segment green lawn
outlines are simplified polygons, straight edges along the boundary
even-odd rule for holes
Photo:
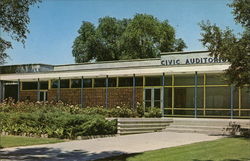
[[[0,136],[0,148],[12,147],[21,146],[33,145],[42,144],[46,144],[53,143],[62,142],[65,140],[50,138],[35,138],[29,137],[13,136]]]
[[[224,138],[214,141],[197,143],[193,144],[176,147],[163,149],[136,154],[126,155],[110,158],[104,159],[101,161],[250,161],[250,139],[244,138]]]

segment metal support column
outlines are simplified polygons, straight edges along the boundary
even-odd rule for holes
[[[61,79],[60,76],[58,80],[57,93],[57,101],[60,101],[61,97],[60,98],[61,90],[60,92],[61,88]]]
[[[165,92],[164,88],[165,84],[165,73],[163,73],[162,76],[162,97],[161,95],[162,101],[161,109],[162,111],[162,117],[164,117],[164,112],[165,98]]]
[[[233,101],[234,97],[234,85],[231,85],[230,88],[230,118],[233,119],[233,113],[234,103],[234,99]]]
[[[18,84],[17,97],[17,101],[20,101],[20,79],[18,79]]]
[[[40,101],[40,79],[38,77],[37,82],[37,101]]]
[[[108,108],[108,75],[106,75],[106,81],[105,86],[106,84],[106,88],[105,91],[106,89],[105,94],[106,92],[105,99],[105,107]]]
[[[136,81],[135,74],[133,74],[133,91],[132,98],[133,96],[132,101],[132,105],[135,110],[136,96],[136,90],[135,85],[136,87]]]
[[[194,114],[195,114],[195,118],[197,118],[197,89],[198,79],[197,70],[195,73],[195,85],[194,98],[194,105],[195,109]]]
[[[81,78],[81,85],[80,96],[80,100],[81,106],[83,109],[83,92],[84,84],[84,80],[82,76]]]

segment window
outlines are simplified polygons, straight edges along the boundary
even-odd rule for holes
[[[37,82],[22,82],[22,90],[37,90]]]
[[[106,78],[96,78],[94,81],[94,87],[106,87]]]
[[[222,74],[206,74],[206,84],[209,85],[223,85],[227,84],[226,81],[225,77],[222,76]]]
[[[119,77],[119,87],[126,87],[133,86],[133,78],[131,77]]]
[[[64,80],[60,80],[60,88],[69,88],[69,80],[67,79],[62,79]],[[51,87],[54,88],[58,88],[58,85],[59,81],[57,80],[52,80],[51,83]]]
[[[175,75],[174,78],[174,82],[175,86],[194,86],[195,84],[195,76],[194,74],[192,75]],[[200,74],[198,74],[197,77],[197,85],[203,85],[204,83],[204,75]]]
[[[229,109],[230,105],[230,87],[210,87],[206,88],[206,107],[209,108],[225,108]]]
[[[245,109],[250,109],[250,88],[246,87],[242,88],[242,106],[241,104],[242,107],[240,108]]]
[[[81,79],[72,79],[71,82],[71,88],[81,88]],[[83,88],[91,88],[92,86],[92,79],[83,79]]]
[[[164,107],[167,108],[171,108],[172,106],[172,88],[164,88],[164,99],[163,97],[164,101]]]
[[[106,87],[106,78],[97,78],[96,77],[95,81],[94,85],[95,83],[94,87]],[[116,87],[116,78],[108,78],[108,87]]]
[[[72,79],[71,82],[71,88],[81,88],[81,79]]]
[[[22,90],[37,90],[38,88],[38,82],[22,82]],[[48,89],[48,82],[46,81],[40,81],[40,90],[44,90]]]
[[[174,107],[179,108],[194,108],[194,88],[190,87],[177,87],[179,88],[174,88]]]
[[[48,89],[48,81],[41,81],[40,84],[40,88],[41,90],[45,90]]]
[[[145,77],[145,86],[161,86],[162,84],[162,77],[160,76],[151,76],[149,77]]]
[[[239,88],[236,88],[235,86],[233,93],[233,106],[236,110],[236,107],[238,110],[239,106]]]
[[[117,78],[108,78],[108,86],[111,87],[116,87],[116,82],[117,84],[116,79]]]
[[[51,88],[57,88],[58,86],[58,80],[52,80],[51,83]]]
[[[119,77],[119,87],[132,87],[133,85],[133,77]],[[135,85],[138,86],[143,86],[143,77],[136,77],[135,80]]]
[[[164,85],[167,86],[172,86],[172,75],[168,75],[166,76],[165,77],[165,81]]]
[[[190,85],[188,86],[192,85],[195,85],[195,75],[175,75],[174,78],[174,85],[177,86],[181,86]]]

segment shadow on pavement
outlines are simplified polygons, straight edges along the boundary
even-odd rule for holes
[[[68,151],[61,151],[60,149],[50,148],[41,148],[37,147],[39,148],[33,148],[17,149],[13,151],[4,151],[4,149],[0,149],[0,160],[31,160],[41,160],[39,161],[63,160],[72,161],[70,160],[79,161],[93,160],[107,157],[120,155],[124,153],[123,152],[115,151],[110,151],[98,153],[92,153],[85,151],[80,150]]]

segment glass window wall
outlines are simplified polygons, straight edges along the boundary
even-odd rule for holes
[[[206,108],[210,108],[225,109],[230,109],[230,87],[207,87],[206,90]]]
[[[242,88],[242,99],[241,97],[242,101],[241,104],[242,102],[241,108],[244,109],[250,109],[250,88],[249,87],[246,87]]]
[[[225,77],[224,78],[223,74],[206,74],[206,84],[209,85],[227,85],[227,83]]]

